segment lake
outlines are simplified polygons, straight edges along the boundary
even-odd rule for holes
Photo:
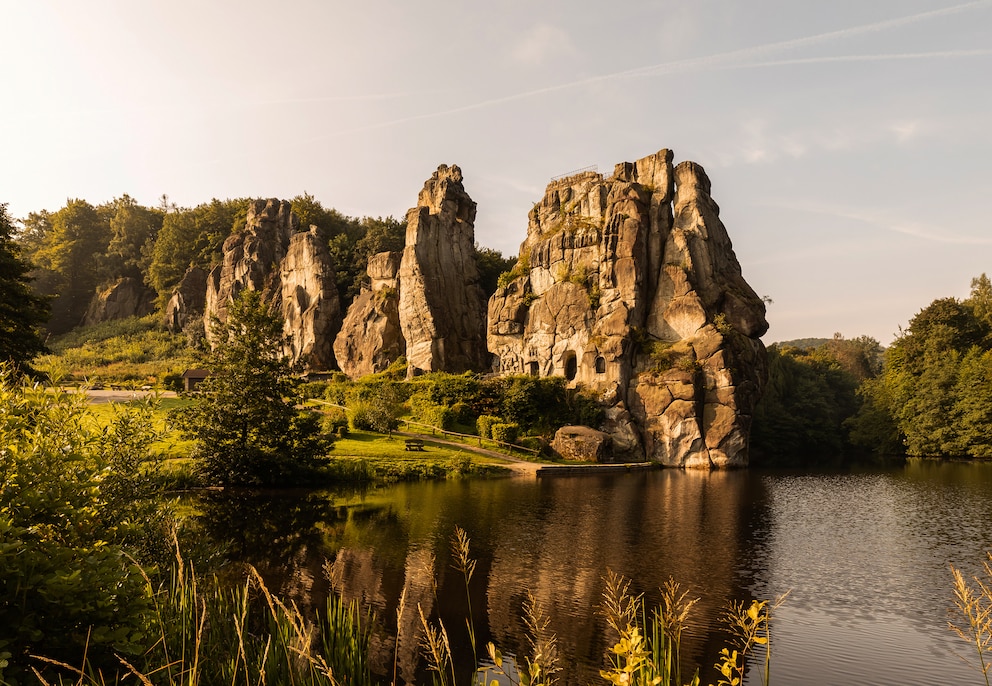
[[[717,679],[712,665],[727,639],[719,618],[729,601],[775,598],[789,591],[772,624],[772,682],[780,684],[977,684],[983,680],[957,657],[969,647],[946,628],[953,597],[949,563],[976,574],[992,545],[992,465],[911,460],[897,467],[825,473],[655,471],[630,474],[476,480],[406,484],[368,490],[213,494],[202,498],[204,536],[224,543],[227,557],[255,564],[276,591],[306,608],[321,604],[330,592],[372,608],[376,615],[372,649],[377,671],[389,682],[395,644],[401,678],[428,681],[414,672],[418,659],[418,603],[427,616],[442,617],[465,674],[472,665],[465,621],[468,612],[463,575],[453,569],[449,542],[456,525],[466,529],[477,564],[469,589],[480,647],[491,639],[505,651],[528,655],[522,608],[529,591],[546,608],[562,654],[562,684],[604,683],[598,676],[610,638],[599,610],[608,569],[624,575],[653,604],[660,598],[659,587],[672,576],[698,598],[682,650],[689,675],[698,666],[704,684]],[[397,606],[405,592],[406,610],[397,624]],[[761,683],[756,669],[747,683]]]

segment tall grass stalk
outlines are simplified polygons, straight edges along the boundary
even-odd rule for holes
[[[737,686],[743,683],[747,660],[757,646],[764,646],[764,661],[762,677],[762,686],[770,686],[771,640],[771,625],[773,613],[786,599],[788,591],[773,602],[753,600],[749,603],[741,602],[732,603],[724,615],[724,621],[735,640],[733,648],[723,648],[716,666],[723,677],[716,686]]]
[[[980,671],[984,678],[986,686],[990,686],[989,672],[992,667],[992,564],[992,553],[988,553],[988,558],[983,565],[985,580],[977,576],[972,577],[973,584],[966,580],[961,571],[951,565],[951,570],[954,580],[955,605],[960,623],[948,622],[948,627],[961,638],[971,644],[977,654],[977,663],[965,656],[961,656],[966,663]]]
[[[463,575],[467,605],[467,611],[466,624],[472,649],[473,665],[478,664],[478,658],[473,614],[471,600],[470,583],[476,567],[476,561],[470,557],[470,540],[466,531],[457,525],[451,539],[451,543],[453,559],[453,567]]]
[[[617,638],[609,653],[610,668],[600,671],[601,678],[616,686],[670,686],[674,674],[676,686],[682,686],[680,660],[681,635],[690,611],[697,599],[689,600],[687,592],[683,592],[675,581],[670,581],[662,591],[663,601],[662,607],[655,610],[648,620],[643,594],[633,595],[630,590],[630,581],[608,569],[601,611]],[[699,684],[698,673],[689,684]]]

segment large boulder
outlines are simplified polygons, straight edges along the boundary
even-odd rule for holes
[[[663,150],[632,163],[619,163],[610,177],[589,171],[553,181],[529,215],[528,231],[510,280],[489,300],[487,338],[499,372],[564,376],[571,387],[581,385],[597,392],[605,409],[603,427],[613,438],[613,452],[617,458],[654,460],[669,466],[716,468],[746,465],[750,419],[766,377],[765,351],[759,338],[767,329],[764,304],[744,280],[703,168],[689,161],[673,167],[671,151]]]
[[[122,277],[112,284],[96,293],[90,302],[84,320],[84,325],[91,325],[103,322],[137,316],[144,316],[150,314],[154,309],[155,293],[144,285],[140,280],[130,277]]]
[[[466,371],[481,371],[489,366],[485,334],[485,299],[474,254],[474,224],[476,205],[464,190],[461,170],[456,166],[441,165],[425,184],[418,197],[418,204],[407,213],[406,243],[400,266],[399,313],[410,375],[435,371],[458,373]]]
[[[551,446],[553,450],[565,459],[590,462],[609,462],[611,455],[611,438],[609,434],[586,426],[566,426],[560,428],[556,433]]]

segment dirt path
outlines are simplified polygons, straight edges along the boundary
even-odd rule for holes
[[[544,465],[508,455],[507,454],[438,437],[399,431],[393,431],[394,435],[412,438],[418,438],[428,442],[469,451],[478,454],[502,460],[508,462],[505,466],[513,471],[515,475],[530,476],[536,476],[536,472]]]

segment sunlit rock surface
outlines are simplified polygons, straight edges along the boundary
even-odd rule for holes
[[[301,232],[289,202],[271,199],[255,201],[249,206],[245,228],[224,241],[222,262],[209,273],[206,286],[204,320],[209,340],[212,317],[226,322],[229,303],[244,289],[260,291],[264,300],[281,314],[285,323],[284,331],[289,340],[285,353],[294,361],[300,361],[311,369],[328,369],[334,365],[332,343],[340,323],[340,305],[334,281],[334,266],[325,242],[316,228]]]
[[[511,278],[489,300],[487,340],[500,374],[563,375],[570,384],[594,389],[607,409],[603,429],[610,433],[617,458],[654,460],[669,466],[716,468],[746,465],[750,419],[766,377],[765,351],[759,338],[767,329],[764,304],[744,280],[716,204],[710,196],[710,182],[701,166],[688,161],[673,167],[671,151],[665,150],[633,162],[617,164],[611,177],[588,171],[553,181],[529,214],[528,231]]]

